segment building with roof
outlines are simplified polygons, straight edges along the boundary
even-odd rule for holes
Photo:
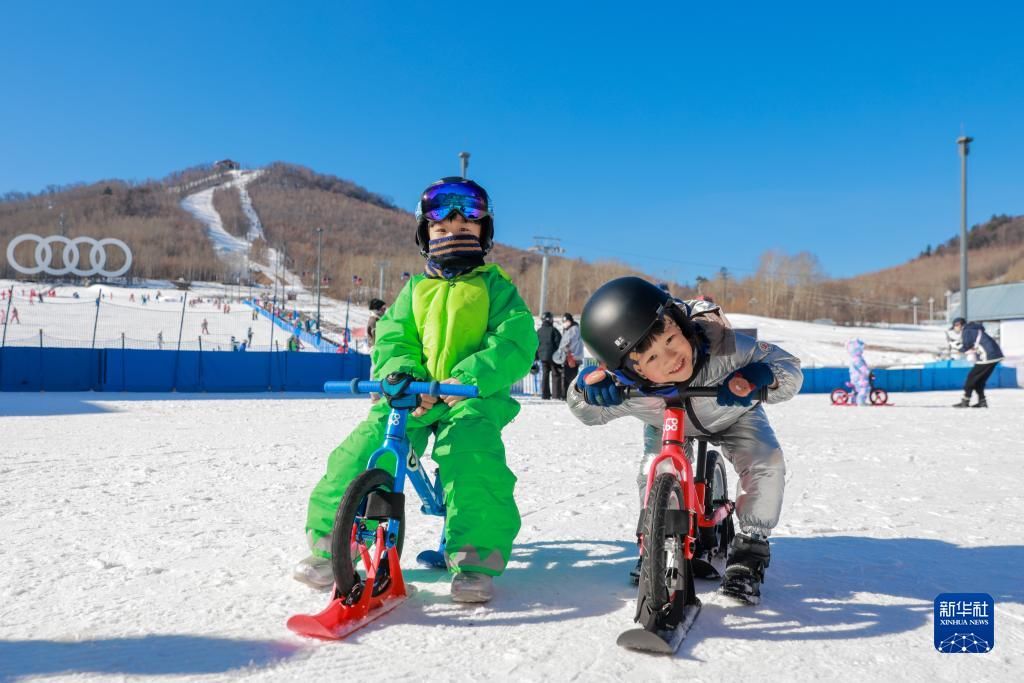
[[[968,289],[968,305],[969,321],[981,321],[990,335],[998,341],[1009,362],[1024,365],[1024,282],[1006,284],[992,285]],[[960,292],[954,292],[951,297],[947,317],[949,321],[960,316]]]

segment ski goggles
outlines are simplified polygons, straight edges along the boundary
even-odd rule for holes
[[[417,206],[416,214],[417,220],[427,220],[431,222],[439,222],[448,218],[453,212],[457,212],[470,221],[477,221],[494,214],[488,196],[476,183],[464,182],[443,183],[429,187],[423,194]]]

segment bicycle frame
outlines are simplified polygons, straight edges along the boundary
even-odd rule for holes
[[[670,473],[679,480],[683,495],[682,507],[688,518],[687,531],[684,546],[684,555],[687,560],[693,560],[698,527],[713,527],[720,523],[733,512],[734,505],[731,501],[715,507],[707,516],[703,505],[697,503],[706,499],[706,486],[704,482],[695,482],[693,468],[685,451],[685,413],[682,406],[671,403],[666,406],[663,417],[662,448],[651,464],[648,472],[644,504],[645,509],[655,479],[659,474]],[[685,396],[714,396],[718,389],[697,388],[685,390]],[[697,457],[703,457],[704,451],[702,447]]]
[[[421,512],[428,515],[446,517],[446,510],[442,486],[439,475],[432,480],[423,470],[419,458],[412,449],[406,434],[406,426],[411,408],[392,407],[388,417],[384,443],[369,458],[367,470],[376,468],[381,457],[389,453],[394,455],[396,460],[393,493],[402,495],[407,477],[412,483],[414,489],[421,500]],[[434,382],[412,382],[406,390],[406,394],[428,394],[434,396],[456,395],[467,397],[477,397],[477,387],[454,384],[442,384]],[[362,394],[381,391],[381,382],[353,380],[349,382],[327,382],[324,386],[324,392]],[[397,541],[400,522],[392,517],[388,523],[386,538],[387,548],[395,547]],[[443,556],[445,545],[443,530],[438,552]],[[371,541],[373,532],[368,531],[365,540]]]
[[[393,493],[403,494],[406,478],[411,481],[414,489],[421,500],[421,512],[428,515],[446,517],[446,511],[443,493],[439,475],[432,480],[424,470],[406,435],[406,425],[410,410],[401,408],[392,408],[388,420],[384,444],[371,455],[367,465],[367,470],[376,468],[381,457],[390,453],[394,455],[396,460]],[[391,519],[388,524],[387,547],[392,547],[396,544],[399,520]],[[444,541],[442,533],[440,552],[444,552]]]
[[[396,547],[401,523],[391,508],[392,502],[404,507],[404,483],[408,477],[423,502],[422,511],[428,514],[445,516],[445,509],[439,476],[434,482],[423,471],[406,435],[406,422],[414,403],[408,400],[412,394],[427,394],[437,397],[447,395],[474,397],[478,395],[477,387],[452,384],[442,385],[437,382],[411,382],[403,387],[401,378],[389,378],[389,388],[402,388],[401,394],[393,394],[383,445],[371,454],[366,470],[376,469],[381,456],[392,454],[397,458],[390,499],[384,498],[383,509],[388,520],[386,528],[379,525],[371,531],[365,524],[352,524],[350,541],[365,568],[365,578],[342,594],[336,581],[332,599],[326,608],[314,615],[300,614],[291,616],[287,623],[289,629],[304,636],[328,639],[340,639],[398,605],[409,594],[403,577]],[[323,387],[327,393],[359,393],[381,392],[382,382],[369,382],[356,379],[349,382],[327,382]],[[439,565],[434,557],[431,566],[444,567],[444,539],[442,531]],[[371,506],[375,491],[365,497],[361,514],[365,515]],[[378,572],[386,572],[386,581],[377,586]],[[396,408],[394,402],[407,405]]]

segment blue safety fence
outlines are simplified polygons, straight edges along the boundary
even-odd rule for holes
[[[878,369],[871,370],[875,375],[874,386],[884,389],[889,392],[904,392],[954,390],[961,390],[972,365],[967,363],[953,361],[931,364],[918,368]],[[804,382],[800,393],[829,393],[836,388],[846,388],[846,383],[849,379],[849,368],[822,367],[824,368],[803,368]],[[986,383],[986,388],[1013,388],[1019,386],[1016,368],[999,365]]]
[[[289,334],[296,334],[303,344],[325,353],[335,353],[339,349],[338,345],[325,339],[320,335],[306,332],[301,325],[294,322],[290,322],[254,304],[247,299],[242,302],[254,309],[261,315]]]
[[[324,382],[333,380],[370,379],[370,357],[364,354],[350,353],[319,354],[307,353],[164,351],[128,349],[75,349],[8,347],[0,349],[0,391],[130,391],[153,392],[172,391],[195,392],[322,391]]]

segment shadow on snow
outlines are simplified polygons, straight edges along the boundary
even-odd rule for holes
[[[1019,573],[1024,561],[1024,546],[994,546],[964,547],[938,540],[914,538],[881,539],[846,536],[829,536],[812,538],[790,537],[772,538],[772,563],[767,572],[762,604],[757,607],[732,606],[718,600],[706,600],[696,625],[679,653],[689,655],[696,643],[715,638],[773,641],[838,640],[876,637],[912,631],[931,624],[935,597],[944,592],[982,592],[992,594],[997,608],[1006,602],[1024,603]],[[924,646],[931,646],[930,633]],[[708,591],[698,583],[698,592]]]
[[[31,640],[0,640],[0,681],[14,681],[21,677],[66,674],[85,672],[107,674],[148,675],[196,675],[222,673],[238,668],[267,666],[288,659],[301,650],[300,646],[283,642],[233,639],[190,635],[153,634],[144,636],[75,641]]]

